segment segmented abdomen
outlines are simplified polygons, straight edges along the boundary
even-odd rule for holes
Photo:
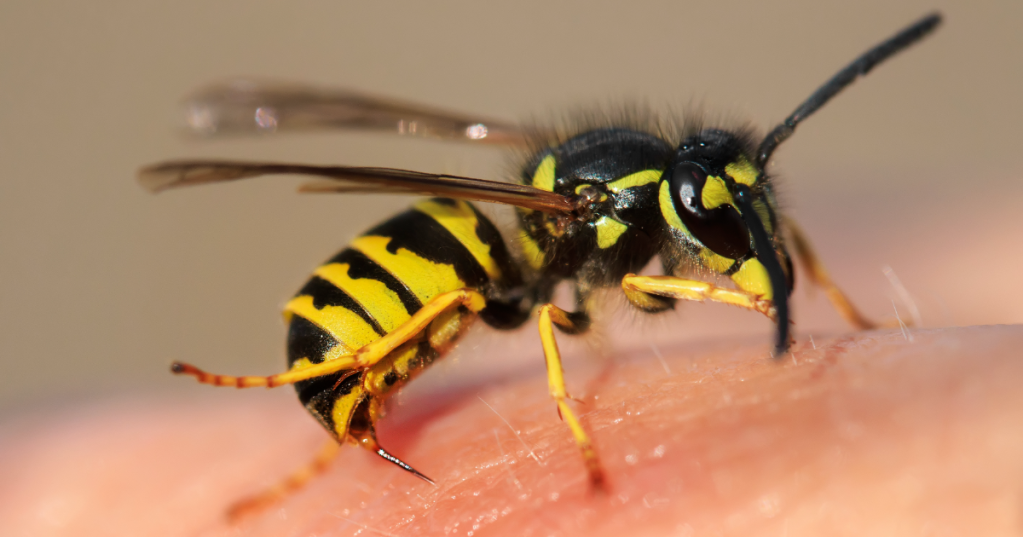
[[[463,288],[472,288],[485,292],[517,273],[499,233],[490,221],[464,201],[437,198],[419,202],[411,209],[375,227],[353,241],[350,246],[316,269],[312,278],[285,307],[285,318],[290,323],[287,348],[289,367],[303,361],[317,363],[347,355],[393,331],[438,294]],[[300,400],[330,431],[342,438],[353,412],[367,396],[362,385],[363,373],[348,371],[295,384]],[[392,385],[407,369],[423,369],[440,354],[431,345],[419,343],[395,350],[404,369],[396,369]]]

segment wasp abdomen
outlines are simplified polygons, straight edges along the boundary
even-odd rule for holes
[[[317,268],[310,280],[285,307],[285,316],[289,323],[288,362],[292,369],[346,356],[394,331],[437,295],[469,287],[488,297],[497,290],[520,284],[518,272],[496,227],[471,205],[464,201],[436,198],[419,202],[410,210],[393,217],[355,239],[350,246]],[[326,428],[343,440],[353,416],[361,408],[368,410],[371,405],[360,405],[370,397],[384,397],[418,374],[449,348],[477,316],[463,308],[456,308],[434,320],[424,333],[394,350],[386,359],[366,370],[351,370],[295,384],[301,401]]]

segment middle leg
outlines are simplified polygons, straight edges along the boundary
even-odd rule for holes
[[[564,379],[564,372],[560,354],[553,330],[554,324],[567,333],[581,333],[589,327],[590,319],[582,312],[569,313],[549,302],[539,308],[539,330],[547,367],[550,394],[557,404],[559,414],[568,425],[581,452],[592,484],[597,489],[604,489],[604,474],[590,438],[567,402],[572,397],[568,394]]]

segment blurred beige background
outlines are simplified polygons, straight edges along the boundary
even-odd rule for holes
[[[293,194],[294,181],[269,180],[149,195],[136,185],[133,172],[142,164],[174,157],[222,157],[399,167],[501,178],[507,161],[499,151],[435,142],[346,133],[310,134],[208,142],[184,139],[176,130],[176,101],[197,85],[234,75],[256,75],[350,87],[499,117],[530,119],[568,107],[628,99],[679,108],[695,102],[768,128],[843,64],[897,29],[937,7],[947,20],[935,37],[879,69],[804,124],[775,158],[787,204],[816,240],[825,260],[852,251],[853,262],[831,267],[836,279],[862,281],[849,290],[871,314],[888,315],[891,289],[880,268],[891,265],[919,303],[927,325],[1023,322],[1019,221],[1023,200],[1023,164],[1018,156],[1023,122],[1023,3],[1003,2],[596,2],[589,3],[519,2],[495,8],[477,2],[385,3],[352,7],[339,2],[106,2],[102,3],[4,2],[0,7],[0,411],[8,413],[114,393],[183,391],[187,383],[166,373],[169,361],[183,358],[223,372],[273,372],[282,367],[284,328],[277,311],[315,266],[360,231],[408,203],[399,197],[318,197]],[[835,330],[834,314],[810,315],[820,306],[804,306],[801,330]],[[899,253],[909,241],[925,242],[934,258],[923,260]],[[723,313],[717,334],[736,329]],[[694,315],[681,312],[678,327]],[[707,330],[685,337],[713,337]]]

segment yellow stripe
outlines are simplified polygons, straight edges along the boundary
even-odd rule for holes
[[[668,180],[661,183],[659,194],[659,203],[663,218],[667,221],[670,226],[683,233],[685,236],[694,241],[696,240],[682,222],[675,209],[670,194],[670,186]]]
[[[410,377],[426,367],[419,355],[419,342],[415,341],[404,344],[388,354],[387,358],[379,362],[364,372],[363,381],[363,386],[367,387],[370,393],[377,396],[385,395],[408,381]],[[388,375],[393,373],[397,377],[397,381],[392,380],[388,385]]]
[[[614,245],[622,234],[628,229],[627,225],[606,216],[602,216],[594,223],[597,234],[597,243],[599,248],[604,249],[608,248]]]
[[[537,168],[532,180],[532,185],[537,188],[547,191],[553,191],[555,180],[555,160],[554,155],[547,155],[541,162]]]
[[[528,265],[536,270],[540,270],[543,266],[545,257],[540,247],[533,237],[532,237],[525,231],[520,231],[520,241],[522,252]]]
[[[754,209],[763,224],[766,231],[769,235],[773,235],[774,231],[771,221],[769,210],[767,204],[761,200],[755,200],[753,204]]]
[[[650,169],[637,172],[611,182],[606,185],[609,190],[617,194],[626,189],[640,186],[659,181],[663,173],[661,170]]]
[[[724,171],[737,182],[749,186],[754,186],[758,175],[756,168],[745,157],[740,156],[736,162],[727,164]]]
[[[388,237],[374,236],[362,236],[353,241],[351,247],[361,252],[380,265],[411,290],[424,305],[438,294],[467,287],[465,283],[458,278],[453,266],[427,260],[404,248],[400,248],[393,255],[386,248],[392,239]]]
[[[365,392],[361,386],[354,386],[351,392],[336,399],[331,412],[334,425],[334,432],[340,440],[345,440],[351,420],[355,410],[365,397]]]
[[[594,186],[590,184],[585,183],[576,186],[575,190],[575,194],[580,195],[584,189],[589,188]],[[600,192],[599,202],[605,202],[608,198],[607,194],[603,192]]]
[[[333,263],[319,267],[314,274],[331,283],[348,294],[366,310],[369,315],[374,318],[384,331],[389,333],[406,321],[410,318],[410,314],[406,309],[399,296],[382,282],[368,278],[353,279],[349,275],[350,265]]]
[[[447,205],[428,200],[415,204],[414,209],[429,216],[440,224],[446,229],[469,251],[491,279],[496,280],[501,277],[501,272],[496,262],[490,255],[490,246],[482,242],[477,233],[479,222],[477,217],[470,205],[463,201],[457,201],[455,206]]]
[[[376,341],[379,337],[371,325],[355,312],[341,306],[326,306],[322,309],[315,308],[313,304],[313,297],[308,295],[302,295],[292,299],[285,307],[286,311],[304,318],[331,334],[339,343],[339,347],[345,348],[333,354],[338,355],[349,354],[371,342]]]
[[[705,266],[718,273],[723,273],[730,269],[735,262],[735,260],[722,256],[714,252],[707,248],[703,248],[700,252],[700,256],[703,261]]]
[[[757,259],[753,258],[743,263],[739,270],[731,276],[734,282],[743,290],[756,295],[764,299],[773,299],[773,294],[769,277],[763,265]]]
[[[701,201],[704,207],[709,210],[724,205],[734,205],[734,201],[723,179],[716,176],[708,176],[702,192]]]

